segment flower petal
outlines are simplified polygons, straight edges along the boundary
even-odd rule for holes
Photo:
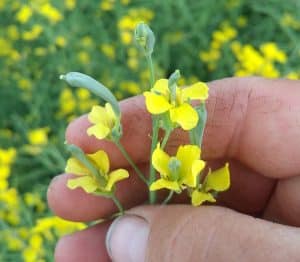
[[[206,201],[211,202],[216,202],[215,198],[209,193],[202,192],[197,190],[194,190],[191,197],[192,197],[192,205],[194,206],[198,206],[202,204],[202,203]]]
[[[105,105],[105,109],[107,114],[107,116],[112,125],[113,126],[115,122],[117,119],[117,118],[110,103],[106,103]]]
[[[185,103],[181,105],[181,106],[170,109],[170,117],[171,121],[177,123],[185,130],[190,130],[196,126],[199,118],[197,113],[194,108],[190,105],[186,103]]]
[[[109,117],[105,108],[101,106],[95,105],[97,106],[93,106],[91,111],[88,115],[88,121],[94,124],[102,123],[103,125],[107,125],[109,118]]]
[[[101,150],[100,150],[93,154],[87,154],[87,155],[89,158],[94,164],[99,169],[105,174],[107,174],[109,171],[110,165],[108,156],[105,151]]]
[[[150,92],[144,92],[146,106],[148,111],[152,114],[159,114],[163,113],[167,111],[172,107],[169,103],[164,96],[160,95]]]
[[[99,123],[92,126],[87,129],[87,134],[90,136],[94,135],[97,139],[103,139],[107,137],[110,133],[111,131],[109,127],[102,124],[103,123]]]
[[[170,190],[179,191],[180,191],[180,189],[179,185],[177,181],[171,181],[163,179],[158,179],[150,185],[150,191],[154,191],[165,188]]]
[[[180,172],[182,176],[184,176],[186,175],[184,174],[191,173],[192,169],[192,164],[193,166],[194,161],[199,159],[201,151],[199,147],[195,145],[185,145],[183,146],[179,146],[178,151],[177,149],[176,157],[181,163],[181,165]]]
[[[158,93],[165,97],[168,101],[169,99],[170,93],[168,85],[168,79],[160,79],[156,81],[153,88],[152,87],[151,92]]]
[[[182,89],[182,93],[183,101],[187,101],[189,99],[194,100],[192,99],[206,100],[208,97],[208,87],[205,83],[201,82],[199,82],[197,83],[192,85],[192,86]]]
[[[225,166],[214,171],[209,173],[205,179],[204,185],[205,191],[213,190],[218,191],[223,191],[227,190],[230,186],[230,177],[229,164],[227,163],[226,162]]]
[[[129,177],[129,174],[127,170],[123,169],[119,169],[111,172],[108,177],[109,177],[107,185],[105,186],[105,190],[107,191],[111,191],[112,188],[115,183],[121,180],[125,179]]]
[[[74,189],[80,187],[87,193],[90,193],[95,192],[98,187],[96,180],[89,176],[84,176],[82,177],[81,177],[73,179],[69,179],[67,182],[67,187],[70,189]]]
[[[170,173],[168,166],[170,158],[168,154],[166,153],[161,149],[160,148],[159,143],[156,148],[153,152],[152,157],[152,164],[155,169],[160,173],[161,177],[166,178],[168,178]]]
[[[90,173],[89,169],[84,166],[80,161],[75,158],[71,157],[73,158],[69,158],[66,165],[65,172],[76,175],[89,175]]]
[[[194,161],[191,167],[191,172],[186,173],[183,180],[182,181],[184,184],[190,187],[196,187],[197,183],[197,177],[202,170],[204,169],[205,165],[205,161],[199,159]]]

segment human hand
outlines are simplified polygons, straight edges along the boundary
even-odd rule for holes
[[[254,78],[229,78],[209,83],[210,96],[207,102],[208,118],[202,148],[202,158],[210,162],[210,166],[217,167],[228,161],[230,165],[231,177],[231,189],[218,196],[218,206],[203,206],[196,208],[189,205],[151,206],[139,206],[147,199],[147,187],[134,175],[117,185],[117,196],[126,208],[133,208],[124,216],[114,222],[108,235],[107,243],[112,261],[257,261],[300,261],[300,209],[300,162],[298,158],[300,151],[300,82],[287,80],[270,80]],[[65,186],[70,174],[63,174],[55,178],[51,183],[48,193],[49,206],[58,216],[75,221],[90,221],[109,216],[117,211],[114,204],[109,200],[85,194],[81,189],[70,190]],[[134,97],[121,102],[124,133],[122,143],[140,168],[146,170],[150,149],[151,119],[144,107],[143,97]],[[105,244],[106,235],[111,222],[105,222],[61,239],[56,248],[55,255],[56,261],[110,261]],[[109,155],[113,168],[129,167],[125,159],[111,143],[97,140],[86,135],[86,130],[89,124],[85,115],[71,123],[66,132],[67,141],[81,147],[85,152],[93,152],[102,147]],[[169,152],[188,141],[185,133],[178,131],[173,136],[167,146]],[[188,199],[184,196],[176,196],[173,203],[185,203]]]

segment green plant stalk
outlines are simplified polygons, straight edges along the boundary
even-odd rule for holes
[[[116,145],[125,158],[135,171],[137,173],[141,180],[147,184],[148,184],[148,182],[145,177],[144,175],[136,165],[131,158],[123,146],[120,142],[119,140],[113,140]]]
[[[168,204],[169,200],[170,201],[174,194],[174,192],[175,191],[171,190],[168,195],[162,203],[162,205],[164,205]]]
[[[154,182],[156,177],[155,172],[155,170],[152,164],[152,155],[154,150],[155,150],[158,140],[159,122],[159,120],[157,116],[153,116],[152,121],[153,128],[152,129],[152,140],[151,147],[150,162],[149,160],[150,165],[149,178],[148,185],[150,188],[150,185]],[[150,191],[149,189],[149,202],[150,204],[154,204],[156,201],[156,191]]]
[[[120,202],[113,193],[111,197],[111,198],[114,202],[116,206],[117,206],[119,210],[121,215],[122,215],[124,214],[124,210]]]
[[[158,141],[159,121],[157,116],[153,116],[152,119],[152,138],[151,149],[150,160],[149,162],[150,164],[148,187],[149,186],[154,182],[156,177],[155,174],[155,170],[152,164],[151,158],[152,158],[153,151],[154,151]],[[146,58],[150,72],[150,85],[151,89],[154,86],[155,78],[153,63],[151,54],[146,54]],[[150,191],[149,189],[149,203],[153,205],[156,201],[156,192],[154,191]]]
[[[146,58],[150,72],[150,84],[151,88],[154,86],[155,78],[153,63],[151,55],[146,55]]]
[[[161,144],[161,149],[165,149],[163,148],[165,147],[168,140],[170,136],[171,132],[171,130],[167,130],[165,135]]]

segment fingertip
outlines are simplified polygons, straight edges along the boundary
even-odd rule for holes
[[[57,243],[55,248],[54,257],[56,262],[66,262],[70,261],[74,262],[87,261],[110,261],[106,250],[105,243],[105,238],[110,222],[105,222],[75,233],[68,235],[62,237]]]
[[[98,219],[112,212],[114,208],[112,203],[108,200],[90,194],[86,194],[82,189],[78,189],[70,190],[66,185],[68,180],[74,176],[67,174],[63,174],[56,177],[51,181],[47,194],[48,204],[50,209],[57,215],[65,219],[75,221],[90,221]]]

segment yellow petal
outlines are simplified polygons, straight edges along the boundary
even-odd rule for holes
[[[150,186],[150,191],[153,191],[165,188],[170,190],[179,191],[180,191],[180,188],[178,182],[174,181],[171,181],[163,179],[158,179],[157,181],[153,182]]]
[[[168,79],[160,79],[156,81],[153,88],[151,89],[152,93],[153,91],[158,93],[162,95],[168,100],[169,100],[170,92],[168,86]]]
[[[109,117],[105,108],[101,106],[93,106],[91,111],[88,115],[88,121],[94,124],[102,123],[103,125],[107,125],[108,121],[109,121]]]
[[[158,145],[152,155],[152,164],[154,168],[158,171],[163,178],[165,178],[169,177],[169,173],[170,173],[168,166],[168,165],[170,158],[167,153],[160,149],[159,144]]]
[[[65,172],[70,173],[68,174],[81,175],[86,175],[90,174],[89,168],[88,170],[80,161],[75,158],[69,158],[66,165]]]
[[[200,154],[201,152],[199,147],[195,145],[185,145],[183,146],[179,146],[178,151],[177,149],[176,157],[181,163],[180,173],[183,175],[187,173],[191,173],[193,162],[194,164],[194,161],[199,159],[200,158]]]
[[[113,110],[113,109],[110,103],[106,103],[105,106],[106,112],[108,117],[110,121],[110,122],[114,122],[111,124],[115,124],[113,123],[115,122],[117,118],[114,111]]]
[[[159,114],[163,113],[167,111],[171,108],[171,106],[166,98],[161,95],[156,94],[151,92],[144,92],[146,106],[148,111],[152,114]]]
[[[206,178],[204,183],[205,191],[208,191],[212,189],[218,191],[223,191],[227,190],[230,186],[230,177],[229,164],[227,163],[226,162],[225,166],[214,171],[209,173]]]
[[[90,136],[94,135],[97,139],[103,139],[107,137],[110,133],[111,131],[109,127],[102,124],[103,123],[99,123],[92,126],[87,129],[87,134]]]
[[[183,180],[182,181],[184,184],[190,187],[196,187],[197,181],[197,176],[199,175],[200,171],[202,171],[205,166],[205,162],[202,160],[195,160],[193,163],[191,168],[191,172],[186,173]]]
[[[87,155],[89,158],[94,164],[99,169],[105,174],[107,174],[109,171],[110,165],[108,156],[105,151],[101,150],[100,150],[93,154],[87,154]]]
[[[216,202],[216,201],[213,196],[209,193],[201,192],[197,190],[194,190],[191,197],[192,197],[192,205],[194,206],[198,206],[202,204],[202,203],[206,201],[211,202]]]
[[[80,187],[87,193],[90,193],[95,192],[98,187],[96,180],[89,176],[84,176],[82,177],[81,177],[73,179],[69,179],[67,183],[67,187],[71,189],[74,189]]]
[[[110,173],[109,176],[108,182],[106,186],[105,185],[105,190],[107,191],[111,191],[112,188],[115,183],[121,180],[125,179],[129,177],[129,174],[127,170],[123,169],[119,169]]]
[[[186,103],[185,103],[181,105],[181,106],[170,109],[170,118],[172,122],[177,123],[185,130],[190,130],[194,128],[197,125],[198,121],[198,115],[194,108],[190,105]]]
[[[182,93],[183,101],[187,101],[189,99],[194,100],[192,99],[206,100],[208,97],[208,87],[205,83],[201,82],[199,82],[189,87],[182,89]]]

